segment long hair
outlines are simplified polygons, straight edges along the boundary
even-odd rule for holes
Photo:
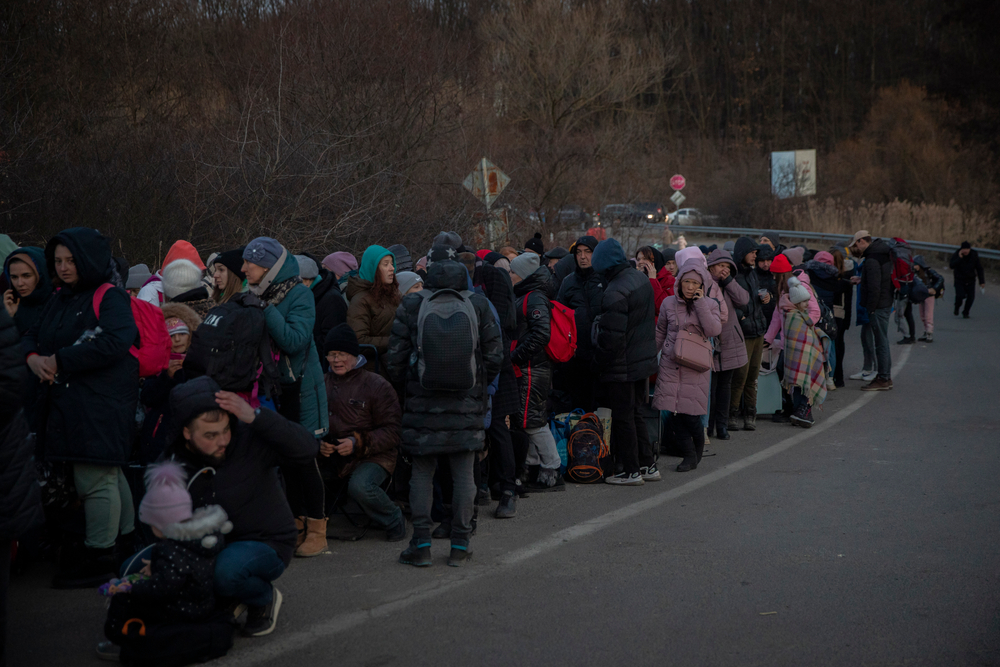
[[[374,304],[380,306],[387,305],[398,306],[402,297],[399,290],[399,285],[394,272],[392,282],[388,283],[381,279],[380,271],[376,271],[375,279],[370,290],[371,297]]]
[[[843,275],[844,271],[844,257],[842,251],[838,248],[834,247],[829,251],[833,257],[835,266],[839,275]]]
[[[774,274],[776,279],[777,289],[777,293],[779,296],[788,292],[788,285],[787,287],[788,279],[793,273],[790,272],[786,273],[778,273]]]
[[[227,269],[227,274],[228,278],[224,289],[220,290],[216,289],[214,297],[217,304],[226,303],[234,296],[242,291],[243,285],[243,280],[235,273]]]

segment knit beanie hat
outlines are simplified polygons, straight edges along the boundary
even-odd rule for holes
[[[146,264],[139,264],[129,268],[126,284],[126,289],[140,289],[151,276],[151,272]]]
[[[432,245],[443,245],[448,246],[457,251],[462,247],[463,243],[460,235],[453,231],[446,232],[442,231],[435,238]]]
[[[329,331],[324,341],[324,356],[332,352],[345,352],[353,356],[360,356],[360,348],[356,334],[352,328],[346,323],[341,323]]]
[[[723,249],[731,254],[732,254],[735,249],[735,241],[726,241],[723,245]]]
[[[281,256],[283,251],[281,244],[275,239],[268,237],[258,237],[248,243],[243,252],[243,259],[249,262],[267,269],[273,268]]]
[[[183,240],[177,240],[170,248],[167,253],[161,266],[161,273],[169,264],[178,259],[186,259],[190,261],[202,271],[206,268],[199,255],[196,249],[190,242]]]
[[[397,271],[402,272],[407,271],[412,271],[413,267],[413,261],[410,253],[406,247],[400,244],[396,244],[388,247],[387,250],[393,254]]]
[[[777,254],[774,258],[770,267],[770,273],[790,273],[793,269],[792,264],[784,254]]]
[[[208,375],[203,375],[175,386],[170,392],[169,399],[170,412],[179,427],[185,427],[195,418],[204,413],[220,409],[215,394],[221,390],[220,385]]]
[[[294,255],[295,258],[298,264],[300,278],[305,280],[314,279],[319,275],[319,268],[314,260],[304,255]]]
[[[359,266],[357,259],[351,253],[344,251],[340,251],[327,255],[322,261],[322,266],[339,277],[352,271],[357,271]]]
[[[540,256],[544,253],[544,245],[542,239],[541,233],[536,232],[533,238],[530,239],[525,243],[524,248],[535,253]]]
[[[411,271],[406,271],[396,274],[396,278],[399,285],[399,290],[401,295],[406,295],[407,292],[417,284],[423,282],[419,275]]]
[[[478,259],[485,261],[487,256],[494,251],[487,249],[481,249],[475,253]]]
[[[172,336],[177,334],[190,333],[190,329],[185,321],[178,317],[170,317],[165,320],[168,335]]]
[[[761,245],[757,247],[757,256],[756,261],[773,260],[775,254],[771,247],[765,244],[761,244]]]
[[[540,262],[540,255],[532,252],[528,252],[518,256],[510,262],[510,271],[516,274],[523,280],[527,278],[531,275],[539,268]]]
[[[815,254],[814,259],[818,262],[826,264],[830,266],[835,266],[835,261],[833,255],[830,253],[825,251],[821,251]]]
[[[192,499],[186,487],[186,475],[182,466],[173,460],[168,460],[161,463],[150,465],[145,474],[146,491],[138,511],[140,521],[163,532],[167,526],[187,520],[192,517]]]
[[[169,264],[162,272],[162,278],[164,295],[170,300],[201,285],[202,270],[189,260],[183,259],[178,259]]]
[[[972,246],[971,246],[970,242],[964,240],[961,244],[960,249],[971,249]]]
[[[790,260],[792,267],[798,266],[804,263],[804,255],[806,249],[800,246],[789,248],[782,252]]]
[[[581,237],[570,247],[570,252],[574,254],[579,246],[584,246],[589,248],[593,252],[596,248],[598,244],[598,240],[594,236],[586,235]]]
[[[429,268],[435,262],[451,260],[457,260],[458,252],[455,248],[449,245],[441,244],[434,244],[426,256],[427,261],[425,265]]]
[[[239,248],[228,250],[220,253],[214,258],[214,263],[223,265],[232,273],[236,274],[241,280],[246,280],[246,275],[242,272],[243,258],[243,252],[247,246],[240,246]]]
[[[676,256],[677,250],[672,248],[667,247],[661,251],[665,262],[674,261]]]
[[[793,276],[788,280],[789,298],[792,304],[797,304],[809,301],[810,297],[810,291],[802,284],[798,278]]]

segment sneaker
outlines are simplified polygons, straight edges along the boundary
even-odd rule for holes
[[[459,567],[471,560],[473,553],[466,547],[452,545],[451,551],[447,561],[447,565],[453,567]]]
[[[828,391],[834,391],[838,388],[837,387],[833,379],[834,378],[827,378],[826,387]]]
[[[644,482],[648,482],[661,481],[661,475],[655,463],[650,466],[640,468],[640,476]]]
[[[863,391],[887,391],[893,389],[893,384],[891,379],[886,380],[877,378],[860,389]]]
[[[515,493],[518,497],[523,498],[528,497],[528,491],[521,479],[515,479]]]
[[[275,629],[282,602],[282,596],[279,590],[272,585],[272,599],[267,605],[259,606],[249,606],[247,612],[247,619],[241,633],[249,637],[258,637],[268,635]]]
[[[909,345],[914,344],[915,340],[912,336],[908,336],[910,337],[905,337],[897,342],[897,345]]]
[[[748,415],[743,418],[743,430],[748,431],[756,431],[756,415]]]
[[[526,483],[527,489],[532,492],[558,492],[565,491],[565,483],[562,476],[558,470],[546,469],[541,469],[536,481]]]
[[[605,483],[616,485],[638,486],[644,484],[644,480],[640,472],[630,473],[622,472],[605,478]]]
[[[811,415],[811,408],[807,405],[795,412],[791,417],[792,423],[803,428],[809,428],[815,423]]]
[[[740,430],[739,415],[730,415],[728,420],[727,429],[729,431],[736,431]]]
[[[876,378],[877,372],[875,371],[863,370],[848,377],[852,380],[860,380],[866,382],[870,382]]]
[[[964,312],[962,316],[965,319],[970,319],[970,315],[968,312]]]
[[[933,343],[933,334],[931,334],[925,333],[923,336],[918,339],[920,342]]]
[[[515,493],[511,491],[504,491],[501,496],[499,503],[495,512],[495,518],[500,519],[514,518],[516,515],[516,505],[517,497]]]
[[[388,528],[386,531],[386,542],[398,542],[404,540],[407,534],[406,523],[405,518],[401,518],[401,521],[396,526]]]
[[[121,647],[109,641],[105,640],[98,643],[96,647],[96,651],[97,657],[103,660],[119,662],[120,660]]]
[[[431,550],[429,541],[418,545],[411,545],[399,555],[399,564],[410,565],[417,567],[426,567],[432,565]]]

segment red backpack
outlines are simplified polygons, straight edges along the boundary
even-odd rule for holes
[[[132,313],[140,336],[140,347],[132,346],[129,351],[139,362],[139,374],[142,378],[157,375],[168,367],[171,348],[171,339],[167,331],[163,311],[158,307],[129,295]],[[96,289],[93,298],[94,315],[100,318],[100,305],[105,293],[114,286],[108,282]]]
[[[544,349],[551,360],[562,364],[572,359],[577,349],[577,329],[575,319],[575,311],[558,302],[549,300],[550,320],[550,338]],[[527,294],[523,300],[523,315],[527,319]]]

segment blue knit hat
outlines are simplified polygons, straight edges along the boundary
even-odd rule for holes
[[[278,261],[282,254],[283,248],[277,240],[269,237],[257,237],[246,246],[243,252],[243,259],[246,261],[268,269],[272,268]]]

